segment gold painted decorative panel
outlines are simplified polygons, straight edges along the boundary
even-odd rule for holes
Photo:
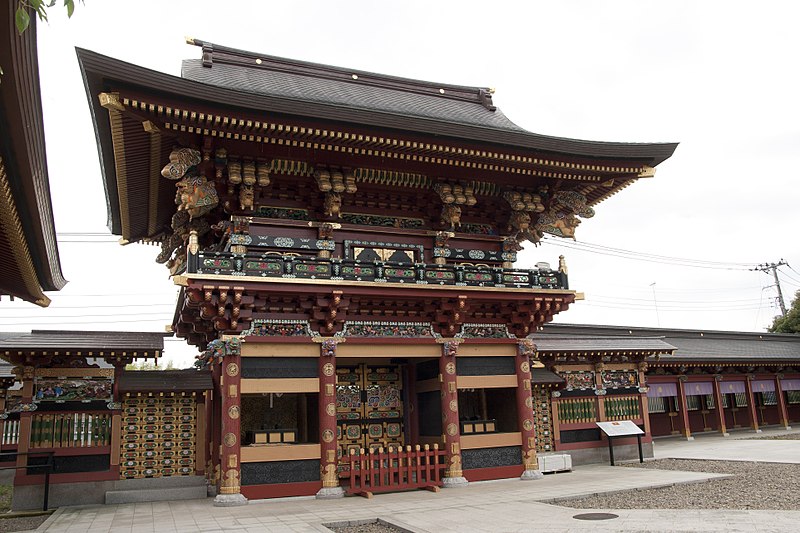
[[[120,453],[120,475],[122,479],[163,477],[194,475],[195,469],[197,437],[196,402],[194,394],[155,393],[129,394],[123,398],[123,429]]]

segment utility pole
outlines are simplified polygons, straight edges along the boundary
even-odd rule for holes
[[[777,263],[768,263],[760,264],[756,267],[749,270],[756,271],[761,271],[767,273],[771,271],[774,278],[778,294],[778,300],[781,311],[781,316],[784,317],[787,313],[783,296],[777,271],[778,267],[788,264],[782,259]]]

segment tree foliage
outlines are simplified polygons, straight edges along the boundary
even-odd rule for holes
[[[791,307],[787,312],[785,316],[780,316],[775,318],[773,324],[768,329],[769,332],[776,333],[787,333],[800,334],[800,289],[795,294]]]
[[[49,2],[45,0],[19,0],[15,14],[15,24],[18,31],[21,34],[29,27],[31,19],[31,12],[38,16],[39,20],[45,22],[48,20],[47,9],[55,5],[57,0],[50,0]],[[75,0],[64,0],[64,7],[66,8],[68,17],[71,17],[74,12],[75,4]],[[80,0],[82,4],[84,0]]]
[[[125,370],[136,371],[150,371],[173,370],[175,369],[175,367],[172,360],[168,360],[166,365],[158,365],[154,362],[150,361],[139,361],[126,365]]]
[[[51,0],[48,2],[44,0],[18,0],[17,7],[15,14],[15,25],[17,30],[20,35],[24,33],[30,25],[31,19],[31,14],[35,14],[42,21],[46,22],[48,19],[47,9],[55,5],[57,0]],[[64,7],[66,8],[69,19],[74,12],[75,4],[75,0],[64,0]],[[0,66],[0,81],[2,78],[3,70]],[[85,0],[79,0],[81,3]]]

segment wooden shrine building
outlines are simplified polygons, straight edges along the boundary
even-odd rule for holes
[[[552,426],[551,388],[564,383],[538,356],[535,332],[582,296],[569,286],[564,258],[549,258],[528,269],[515,266],[516,254],[525,243],[536,244],[545,234],[572,239],[580,222],[594,216],[596,205],[639,179],[652,178],[657,165],[672,155],[677,145],[595,142],[537,135],[515,125],[494,105],[492,89],[426,82],[268,56],[195,40],[202,58],[185,61],[179,78],[83,50],[77,50],[96,131],[112,231],[126,242],[158,242],[162,249],[156,260],[166,265],[181,289],[172,330],[204,353],[199,364],[211,367],[214,378],[206,470],[222,504],[245,503],[246,498],[316,494],[320,497],[430,485],[459,486],[473,480],[517,476],[530,480],[541,475],[537,454],[557,449]],[[629,380],[619,413],[644,400],[643,373],[645,357],[671,352],[667,343],[656,340],[608,363],[612,381]]]

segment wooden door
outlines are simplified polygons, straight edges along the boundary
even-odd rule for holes
[[[400,365],[382,365],[360,364],[358,365],[342,365],[337,368],[336,402],[337,408],[337,432],[338,452],[340,459],[350,454],[350,449],[359,454],[361,449],[373,449],[403,446],[405,442],[403,420],[402,381]]]

